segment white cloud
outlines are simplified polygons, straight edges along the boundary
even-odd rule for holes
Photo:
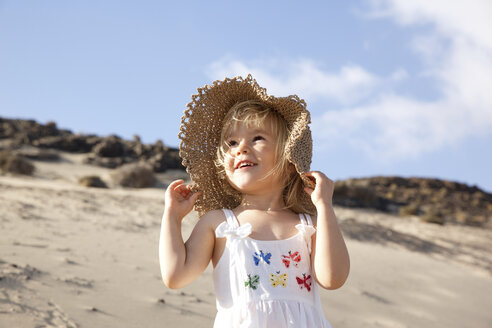
[[[404,80],[409,76],[408,72],[404,69],[402,68],[400,68],[396,70],[390,75],[390,80],[396,82],[398,82]]]
[[[403,25],[426,24],[434,24],[438,34],[453,38],[460,37],[464,38],[478,45],[492,49],[492,38],[490,38],[491,24],[490,16],[492,12],[492,2],[489,0],[457,0],[453,1],[441,0],[414,0],[410,1],[404,0],[369,0],[371,11],[373,17],[386,17],[394,19],[397,23]]]
[[[438,60],[444,56],[445,48],[443,42],[444,41],[435,34],[418,35],[413,38],[412,43],[412,47],[415,51],[415,52],[419,53],[426,63],[430,66],[438,65],[439,61]]]
[[[423,74],[430,76],[437,82],[437,88],[442,91],[440,99],[430,102],[426,102],[397,95],[373,95],[377,100],[369,105],[350,107],[325,113],[321,120],[312,126],[317,136],[328,141],[327,145],[337,142],[347,142],[356,149],[362,149],[371,157],[385,161],[400,160],[417,156],[463,140],[468,137],[490,134],[492,130],[492,94],[490,87],[492,83],[492,21],[488,16],[492,11],[492,1],[458,1],[386,0],[384,1],[371,1],[372,9],[371,18],[390,18],[402,25],[427,24],[429,28],[424,35],[416,35],[412,42],[413,49],[420,55],[427,67]]]
[[[260,84],[265,87],[269,93],[279,96],[286,96],[294,93],[310,101],[321,99],[335,101],[343,105],[350,105],[367,97],[388,80],[394,81],[404,79],[407,75],[406,71],[398,69],[387,79],[375,76],[360,66],[354,65],[345,65],[337,72],[327,72],[313,61],[308,59],[273,61],[259,61],[249,64],[230,57],[224,57],[210,65],[207,72],[212,79],[221,79],[225,76],[245,76],[251,73]]]
[[[326,112],[321,118],[313,120],[313,129],[318,140],[325,140],[327,145],[347,144],[355,149],[363,150],[372,160],[387,161],[418,156],[421,152],[431,151],[448,143],[458,141],[466,131],[462,131],[464,126],[459,123],[466,119],[463,111],[450,103],[444,102],[425,103],[395,95],[384,95],[374,104],[351,108],[347,110],[331,111]],[[444,107],[446,112],[442,113]]]

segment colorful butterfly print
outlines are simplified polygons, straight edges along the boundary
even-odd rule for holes
[[[262,258],[267,264],[270,264],[270,259],[272,255],[271,253],[267,253],[265,254],[261,249],[259,255],[256,251],[253,256],[253,257],[255,265],[258,266]]]
[[[306,288],[308,292],[311,291],[311,283],[312,285],[311,279],[311,275],[308,275],[306,278],[306,274],[303,273],[303,278],[297,277],[296,278],[298,284],[301,289]]]
[[[287,285],[288,275],[287,273],[280,274],[280,271],[277,271],[277,274],[270,273],[270,281],[273,287],[278,287],[276,286],[280,285],[284,287],[288,286]]]
[[[294,265],[294,266],[298,267],[298,264],[301,260],[301,256],[298,251],[292,254],[290,250],[288,253],[290,255],[282,255],[282,261],[286,267],[287,268],[289,268],[291,262],[291,260]]]
[[[249,287],[253,289],[254,290],[256,290],[259,283],[259,277],[258,275],[254,275],[252,278],[250,274],[248,274],[248,278],[245,282],[245,287]]]

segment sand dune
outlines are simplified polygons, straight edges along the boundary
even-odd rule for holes
[[[0,175],[0,327],[211,327],[215,313],[215,302],[211,280],[211,267],[194,283],[181,290],[168,290],[161,281],[157,248],[165,185],[182,173],[159,174],[160,188],[136,189],[97,189],[78,186],[76,181],[82,175],[97,174],[108,180],[110,170],[82,164],[80,155],[64,154],[62,163],[36,162],[37,171],[33,177]],[[416,218],[401,218],[374,211],[336,207],[336,212],[345,234],[351,257],[351,274],[345,286],[336,291],[321,291],[325,314],[334,327],[492,327],[492,321],[492,231],[484,229],[450,225],[440,226],[423,223]],[[197,218],[192,212],[184,221],[184,235],[188,236]]]

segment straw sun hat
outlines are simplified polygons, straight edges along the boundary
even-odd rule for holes
[[[265,89],[260,86],[249,74],[245,79],[241,77],[229,78],[197,89],[198,93],[192,96],[192,100],[188,105],[181,119],[181,124],[179,136],[181,140],[179,153],[193,183],[192,189],[201,191],[202,193],[195,204],[195,210],[201,215],[211,210],[226,208],[232,209],[238,206],[241,200],[239,193],[227,192],[224,186],[227,182],[220,178],[215,163],[224,118],[231,107],[237,103],[249,100],[256,100],[264,103],[278,112],[287,122],[290,132],[286,145],[286,157],[293,164],[305,183],[313,185],[304,174],[310,168],[312,153],[312,138],[309,126],[310,120],[310,115],[306,108],[306,103],[296,95],[285,97],[275,97],[267,94]],[[305,192],[301,201],[308,210],[314,213],[314,207],[309,196]]]

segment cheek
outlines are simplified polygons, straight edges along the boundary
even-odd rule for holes
[[[234,163],[234,158],[230,157],[232,156],[227,156],[224,161],[225,166],[225,170],[227,171],[231,171],[233,169]]]
[[[274,149],[271,147],[263,147],[265,148],[261,149],[262,157],[265,161],[272,162],[276,162],[275,153],[275,149]]]

